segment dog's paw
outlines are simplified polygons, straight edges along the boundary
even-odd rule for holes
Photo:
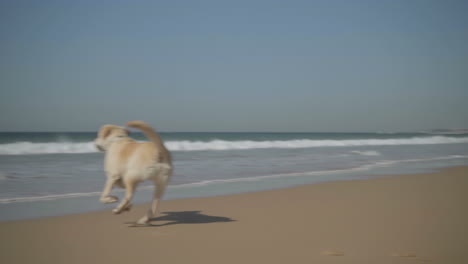
[[[116,208],[111,211],[115,214],[119,214],[126,211],[130,211],[130,210],[132,206],[132,204],[128,204],[125,208]]]
[[[150,219],[146,216],[145,216],[141,218],[135,223],[138,225],[148,225],[150,221]]]
[[[105,196],[107,197],[102,197],[100,200],[101,202],[106,204],[110,203],[114,203],[118,202],[119,198],[118,200],[118,197],[114,196]]]

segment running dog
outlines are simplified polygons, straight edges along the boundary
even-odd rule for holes
[[[147,224],[153,216],[157,214],[160,201],[171,178],[173,169],[171,155],[165,146],[161,138],[151,126],[142,121],[132,121],[127,123],[127,126],[140,129],[150,140],[150,142],[139,142],[129,137],[129,130],[123,127],[112,125],[106,125],[102,126],[95,141],[95,145],[100,151],[105,152],[105,169],[107,176],[107,180],[100,199],[101,203],[113,203],[118,202],[118,197],[110,195],[112,188],[116,186],[126,189],[125,199],[112,211],[117,214],[130,210],[131,206],[131,201],[134,195],[137,185],[141,182],[148,180],[154,181],[155,187],[154,195],[152,205],[148,213],[137,221],[138,224]]]

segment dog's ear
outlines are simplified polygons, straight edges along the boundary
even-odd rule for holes
[[[102,127],[100,131],[100,137],[104,139],[108,136],[109,136],[113,128],[114,127],[110,125],[106,125]]]

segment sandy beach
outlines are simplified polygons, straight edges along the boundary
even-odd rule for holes
[[[162,213],[148,227],[134,227],[133,222],[145,212],[147,205],[134,207],[131,212],[116,216],[108,211],[48,218],[0,223],[0,263],[361,263],[440,263],[447,264],[468,263],[468,211],[465,206],[468,199],[468,167],[456,167],[429,174],[392,176],[368,180],[323,183],[286,189],[217,197],[165,201],[162,205]]]

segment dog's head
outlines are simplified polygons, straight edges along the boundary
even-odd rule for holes
[[[102,151],[106,151],[112,143],[125,137],[128,137],[129,133],[129,132],[126,128],[118,126],[112,125],[105,125],[101,127],[101,128],[96,139],[95,140],[95,145],[98,150]]]

